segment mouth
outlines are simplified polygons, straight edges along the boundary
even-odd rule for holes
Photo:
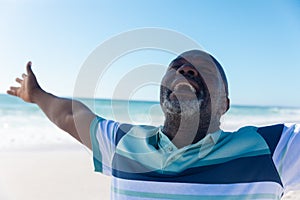
[[[199,112],[199,109],[204,109],[208,106],[210,101],[210,97],[208,89],[206,84],[203,78],[201,77],[193,79],[188,77],[175,77],[175,79],[165,86],[161,85],[161,97],[162,107],[166,113],[175,113],[179,114],[186,113],[192,114],[191,113]]]
[[[199,100],[204,98],[204,89],[201,84],[192,80],[182,79],[178,79],[174,81],[171,86],[171,91],[170,98],[173,99],[178,98],[185,99],[196,98]]]
[[[196,93],[196,89],[190,84],[186,82],[181,82],[177,84],[176,84],[173,91],[176,92],[188,91],[194,93]]]

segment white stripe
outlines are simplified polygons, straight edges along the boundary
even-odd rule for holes
[[[156,193],[178,194],[187,195],[236,195],[259,194],[273,194],[277,196],[281,196],[283,189],[280,184],[273,182],[260,182],[246,183],[224,184],[206,184],[184,183],[158,182],[152,181],[143,181],[129,180],[117,178],[113,177],[112,186],[118,189],[122,190],[126,190],[139,192]]]
[[[105,174],[110,174],[110,173],[107,169],[111,168],[112,158],[115,151],[115,138],[116,132],[120,124],[111,120],[103,120],[98,123],[98,124],[96,132],[96,137],[100,149],[98,150],[101,152],[102,158],[101,163],[102,161],[103,166],[108,166],[109,168],[106,168]]]
[[[275,151],[273,157],[274,163],[280,175],[286,192],[293,190],[300,190],[300,172],[299,168],[300,164],[299,150],[300,140],[300,125],[296,124],[290,124],[286,123],[284,128],[279,142],[278,143]]]

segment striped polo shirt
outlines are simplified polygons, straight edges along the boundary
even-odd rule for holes
[[[98,117],[93,120],[90,131],[92,144],[95,171],[112,176],[111,191],[111,199],[148,199],[186,199],[190,200],[197,199],[213,199],[220,200],[228,199],[232,200],[251,199],[280,199],[284,192],[295,189],[299,189],[300,177],[300,161],[299,150],[300,146],[299,125],[287,124],[281,124],[265,127],[245,127],[235,132],[229,132],[219,131],[209,134],[197,143],[189,145],[179,149],[163,134],[160,127],[123,124]]]

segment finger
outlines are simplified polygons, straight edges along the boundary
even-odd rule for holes
[[[10,87],[10,90],[7,90],[7,94],[15,96],[17,96],[17,90],[20,88],[16,87]]]
[[[22,76],[23,80],[24,79],[28,76],[27,75],[23,73]]]
[[[19,78],[16,78],[16,82],[20,83],[21,85],[23,81],[23,80]]]
[[[27,72],[27,74],[33,74],[33,72],[31,68],[32,64],[32,63],[30,60],[27,64],[26,68]]]
[[[10,89],[10,91],[16,91],[21,88],[19,87],[15,87],[11,86]]]
[[[7,94],[11,95],[16,96],[15,92],[11,90],[7,90]]]

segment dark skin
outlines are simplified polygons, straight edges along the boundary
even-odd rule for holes
[[[91,144],[90,140],[89,129],[91,121],[95,118],[95,114],[88,108],[80,102],[63,98],[58,97],[44,91],[40,86],[37,81],[36,77],[31,68],[31,62],[28,62],[26,68],[27,74],[23,74],[21,78],[16,78],[16,81],[21,85],[18,87],[10,87],[10,89],[6,92],[11,95],[16,96],[24,100],[25,102],[37,104],[50,120],[60,128],[68,133],[80,142],[86,146],[91,149]]]
[[[171,62],[164,77],[163,77],[161,89],[161,104],[166,117],[164,124],[163,131],[176,146],[180,148],[193,143],[196,143],[206,136],[207,134],[212,133],[220,129],[220,117],[229,109],[229,100],[225,91],[225,85],[217,68],[208,54],[200,51],[190,51],[181,55]],[[171,102],[175,102],[175,108],[178,101],[184,104],[185,101],[189,102],[199,100],[202,102],[198,109],[189,115],[184,115],[180,112],[169,112],[162,103],[166,99]],[[184,92],[184,90],[176,91],[176,84],[184,84],[194,88],[194,92],[185,92],[189,90],[188,86]]]
[[[170,65],[162,81],[161,94],[161,103],[166,119],[164,124],[163,131],[172,141],[178,148],[197,142],[203,138],[206,134],[211,133],[219,129],[219,121],[221,116],[226,112],[229,107],[229,100],[225,92],[224,84],[219,76],[218,71],[209,58],[207,54],[201,51],[191,51],[181,54],[179,58],[174,60]],[[90,109],[79,101],[57,97],[43,90],[38,83],[36,77],[31,68],[31,62],[28,62],[26,68],[27,74],[23,74],[21,78],[16,78],[16,82],[20,85],[17,87],[11,87],[6,93],[20,98],[26,102],[37,104],[50,120],[60,128],[68,133],[86,146],[91,149],[89,129],[92,121],[96,116]],[[180,103],[186,104],[190,107],[188,102],[202,102],[196,105],[197,112],[186,112],[190,114],[182,114],[183,110]],[[165,108],[163,101],[167,99],[171,106],[169,109],[177,111],[172,113]],[[176,107],[172,108],[173,104]]]
[[[195,94],[183,91],[176,92],[172,92],[172,83],[169,89],[167,86],[162,86],[161,91],[167,90],[169,94],[169,101],[175,101],[180,103],[191,98],[195,98],[196,100],[203,99],[202,104],[197,107],[199,107],[198,111],[200,111],[190,115],[182,115],[181,112],[175,113],[170,113],[166,111],[165,112],[166,119],[163,127],[163,131],[172,141],[176,136],[176,134],[184,130],[187,133],[184,134],[185,138],[180,138],[180,140],[188,141],[191,143],[196,143],[203,138],[207,134],[211,118],[211,105],[210,96],[206,85],[203,79],[193,65],[183,58],[176,58],[170,65],[164,78],[164,80],[168,79],[173,81],[175,85],[182,82],[190,85],[195,88],[196,92]],[[171,72],[175,70],[175,75]],[[187,132],[193,134],[189,135],[188,136]],[[168,73],[171,73],[170,78]],[[180,147],[179,145],[177,142],[177,146]],[[161,102],[164,100],[162,98]]]

